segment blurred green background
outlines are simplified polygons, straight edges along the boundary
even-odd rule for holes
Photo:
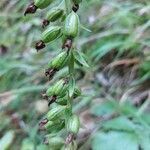
[[[77,47],[86,54],[90,69],[81,68],[76,68],[76,79],[83,92],[83,96],[74,101],[74,111],[80,116],[81,128],[77,138],[79,150],[150,150],[150,57],[150,0],[83,0],[80,9],[78,13],[82,24],[93,32],[89,32],[81,28],[79,37],[76,41]],[[39,40],[42,32],[41,23],[43,17],[49,8],[42,11],[39,10],[35,15],[23,16],[24,10],[31,1],[23,0],[0,0],[0,150],[46,150],[51,148],[42,144],[43,138],[46,133],[38,132],[38,122],[44,115],[48,111],[47,102],[42,99],[41,94],[44,89],[50,84],[44,74],[44,70],[49,60],[59,53],[61,45],[61,40],[52,43],[38,54],[34,48],[34,42]],[[64,75],[67,70],[65,68],[55,75],[55,77],[52,82]],[[54,4],[56,5],[61,2],[59,0]]]

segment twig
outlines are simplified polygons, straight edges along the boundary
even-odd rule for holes
[[[118,60],[114,62],[113,62],[106,66],[105,70],[111,68],[121,65],[126,65],[126,66],[138,64],[140,63],[140,58],[134,58],[130,59],[126,59]]]
[[[141,116],[143,114],[150,104],[150,92],[149,90],[148,97],[148,98],[139,109],[137,113],[138,116]]]

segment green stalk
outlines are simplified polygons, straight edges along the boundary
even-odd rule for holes
[[[66,13],[69,14],[70,12],[69,6],[70,2],[70,0],[65,0]]]
[[[70,57],[68,66],[69,74],[69,78],[71,78],[74,74],[74,59],[72,49],[71,47],[70,52]],[[66,112],[66,118],[68,118],[68,115],[69,117],[71,113],[72,115],[72,99],[73,101],[72,97],[69,96],[69,94],[68,94],[68,98],[67,102],[68,110]],[[65,0],[65,5],[67,16],[70,12],[70,0]]]

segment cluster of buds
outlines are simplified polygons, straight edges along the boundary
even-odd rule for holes
[[[49,106],[52,106],[49,111],[45,116],[39,123],[39,130],[46,130],[49,134],[45,136],[44,143],[50,145],[53,149],[72,150],[77,150],[77,144],[75,139],[80,127],[79,117],[72,112],[72,101],[76,98],[81,95],[81,90],[75,85],[74,72],[73,74],[74,67],[74,63],[78,61],[79,62],[77,57],[75,57],[74,51],[76,51],[73,46],[73,41],[77,36],[79,32],[79,18],[77,14],[77,11],[82,0],[67,0],[63,0],[61,4],[57,7],[52,8],[48,13],[42,23],[42,27],[46,28],[42,35],[40,40],[36,43],[35,47],[38,51],[42,49],[49,43],[61,37],[63,42],[62,45],[62,52],[59,54],[49,62],[46,69],[45,74],[51,80],[55,74],[57,72],[64,67],[68,65],[69,71],[68,76],[59,80],[54,84],[49,87],[43,95],[43,98],[47,100]],[[37,9],[43,9],[47,7],[52,4],[53,4],[54,0],[36,0],[31,4],[29,5],[24,14],[26,15],[28,14],[35,13]],[[66,139],[63,139],[61,134],[65,133],[59,131],[66,131]],[[71,4],[70,8],[66,8],[68,7],[67,1]],[[60,21],[59,24],[60,25],[56,25],[56,21]],[[55,24],[52,25],[53,21]],[[58,132],[60,133],[58,137]]]

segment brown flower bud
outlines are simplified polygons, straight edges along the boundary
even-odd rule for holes
[[[69,133],[65,141],[66,146],[67,145],[71,143],[73,143],[71,142],[75,139],[75,135],[73,133]]]
[[[79,4],[74,4],[72,8],[73,11],[76,12],[77,12],[79,8]]]
[[[62,49],[68,48],[66,49],[70,50],[72,46],[72,41],[73,43],[72,38],[67,38],[64,43],[63,42]]]
[[[39,129],[42,130],[43,130],[45,125],[48,123],[48,119],[46,118],[42,120],[41,120],[39,124]]]
[[[49,80],[51,80],[55,74],[58,70],[58,69],[49,68],[45,70],[45,76],[48,76]]]
[[[32,14],[36,12],[37,8],[38,7],[33,4],[35,3],[31,3],[27,8],[25,11],[24,15],[26,16],[26,14]]]
[[[45,47],[45,43],[41,40],[37,42],[35,46],[35,47],[37,50],[38,51],[44,48]]]
[[[48,107],[49,106],[56,101],[57,97],[58,96],[52,96],[48,103]]]
[[[44,19],[42,23],[42,27],[44,28],[49,25],[49,24],[51,22],[46,19]]]

